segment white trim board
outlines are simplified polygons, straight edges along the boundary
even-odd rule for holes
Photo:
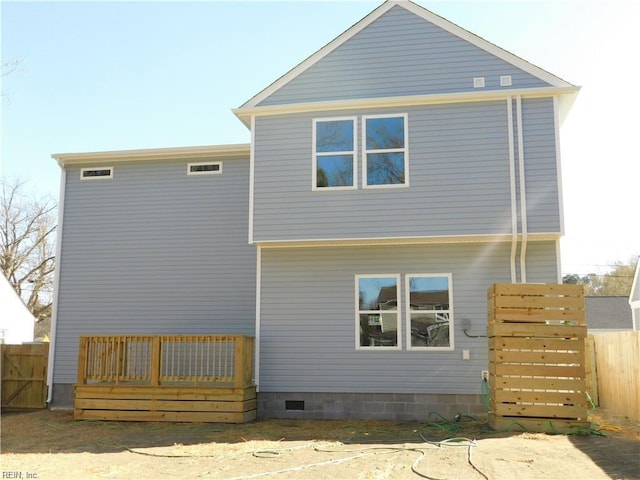
[[[498,242],[503,243],[510,242],[514,239],[512,233],[501,233],[492,235],[470,235],[448,236],[416,237],[406,237],[384,238],[380,237],[360,238],[302,239],[276,240],[261,241],[254,239],[254,244],[266,248],[320,247],[329,246],[353,246],[376,245],[403,245],[426,244],[467,243],[491,243]],[[528,234],[528,241],[555,241],[560,238],[560,234],[556,232]],[[521,235],[518,235],[516,239],[521,240]]]
[[[262,116],[291,114],[313,112],[321,112],[386,108],[402,108],[412,106],[433,105],[451,103],[458,103],[506,100],[510,97],[520,96],[524,98],[542,98],[556,96],[560,96],[560,110],[561,118],[565,117],[581,87],[569,86],[567,87],[541,87],[503,90],[489,90],[449,93],[369,98],[346,100],[337,100],[275,105],[236,108],[231,111],[250,129],[250,120],[253,115]]]

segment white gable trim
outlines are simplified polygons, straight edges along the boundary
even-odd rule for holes
[[[258,106],[263,101],[296,77],[317,63],[394,7],[399,6],[433,24],[493,55],[550,84],[555,87],[573,87],[573,85],[482,38],[408,0],[388,0],[347,30],[306,59],[249,100],[235,111],[238,116],[237,111]]]

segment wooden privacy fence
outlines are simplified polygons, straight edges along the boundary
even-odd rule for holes
[[[256,396],[253,381],[253,362],[254,338],[242,335],[102,335],[102,336],[80,336],[78,375],[74,401],[75,417],[80,419],[202,421],[240,423],[256,417]]]
[[[488,421],[492,427],[498,429],[523,429],[542,432],[565,432],[589,426],[587,419],[589,404],[586,392],[585,371],[585,340],[587,332],[584,317],[583,287],[573,285],[507,284],[495,284],[488,290],[489,386],[491,404]]]
[[[2,361],[1,372],[1,405],[3,409],[37,409],[46,408],[47,389],[46,385],[49,343],[41,344],[7,345],[1,345],[1,357]]]
[[[622,332],[599,333],[588,337],[594,342],[599,398],[599,405],[617,415],[622,415],[636,421],[640,421],[640,331],[626,331]]]

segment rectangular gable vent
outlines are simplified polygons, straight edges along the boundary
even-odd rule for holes
[[[113,167],[101,167],[97,168],[82,168],[80,175],[81,180],[94,179],[108,179],[113,178]]]
[[[475,77],[473,80],[473,84],[474,88],[481,88],[485,87],[485,78],[483,77]]]
[[[187,169],[187,175],[199,175],[222,174],[222,162],[202,162],[200,163],[189,163]]]

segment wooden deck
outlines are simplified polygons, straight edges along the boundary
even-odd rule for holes
[[[78,380],[75,387],[74,414],[75,419],[143,421],[179,421],[241,423],[256,419],[256,390],[253,381],[253,362],[254,338],[242,335],[123,335],[115,336],[104,335],[100,336],[81,336],[78,367]]]

